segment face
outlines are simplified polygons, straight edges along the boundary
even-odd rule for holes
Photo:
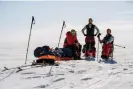
[[[107,34],[111,34],[111,30],[109,29],[107,29]]]
[[[92,24],[93,20],[92,22],[92,19],[89,19],[88,22],[90,24]]]
[[[71,31],[71,33],[74,37],[76,34],[76,32],[75,31]]]

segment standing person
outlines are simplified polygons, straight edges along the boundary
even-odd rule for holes
[[[76,32],[73,28],[72,30],[67,32],[66,35],[65,41],[64,42],[64,46],[63,44],[64,48],[70,48],[72,51],[74,59],[80,59],[81,53],[81,47],[82,47],[78,41],[76,34]]]
[[[98,33],[99,35],[99,30],[96,25],[93,24],[93,22],[92,18],[89,18],[87,26],[86,24],[85,26],[82,30],[83,35],[86,36],[85,39],[85,43],[86,43],[83,48],[83,50],[82,50],[86,57],[89,56],[91,56],[95,58],[96,54],[95,42],[95,38],[94,35],[95,37]],[[95,29],[97,31],[95,35],[95,31]],[[86,30],[86,35],[84,31]],[[91,54],[90,55],[90,53],[91,53]]]
[[[103,43],[102,52],[101,58],[107,61],[109,57],[113,57],[113,52],[114,46],[113,48],[114,38],[111,33],[111,29],[107,29],[107,33],[105,37],[101,40],[100,37],[100,33],[98,36],[99,42],[102,43]]]

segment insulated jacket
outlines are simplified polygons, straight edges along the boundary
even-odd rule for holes
[[[87,24],[82,30],[82,33],[87,36],[94,36],[98,34],[99,34],[99,30],[96,25],[91,24]],[[97,30],[96,34],[94,34],[95,32],[95,28]],[[86,28],[86,35],[84,32]]]
[[[112,44],[113,44],[114,40],[114,38],[111,34],[107,34],[103,39],[102,41],[104,44],[108,44],[106,43],[110,44],[109,43]]]
[[[67,32],[66,35],[66,37],[64,41],[64,45],[63,46],[65,47],[69,45],[74,45],[75,43],[79,43],[78,42],[76,35],[74,36],[70,33],[72,32]]]

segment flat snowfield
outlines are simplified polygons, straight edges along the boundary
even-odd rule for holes
[[[5,72],[0,72],[0,89],[45,89],[133,89],[133,55],[127,56],[130,54],[124,55],[121,54],[123,53],[118,53],[119,56],[114,59],[116,61],[114,62],[103,63],[99,63],[95,60],[96,61],[90,60],[92,61],[84,60],[75,60],[58,62],[61,64],[58,66],[53,66],[53,68],[51,72],[51,75],[48,74],[51,67],[52,66],[36,67],[25,67],[23,71],[17,71],[18,69],[13,70],[15,69],[4,71]],[[3,66],[2,64],[0,69],[2,70],[4,65]],[[10,60],[7,65],[10,65],[13,63],[10,64]],[[17,65],[13,65],[9,67],[15,66],[19,66]],[[20,62],[19,60],[18,63]]]
[[[5,66],[9,68],[15,67],[17,66],[24,65],[25,53],[23,46],[21,47],[14,46],[10,45],[10,46],[6,45],[2,46],[1,50],[0,58],[1,56],[0,69],[0,89],[51,89],[133,89],[133,50],[132,44],[130,40],[132,40],[132,38],[131,37],[129,41],[129,36],[126,37],[128,38],[120,38],[122,37],[122,33],[118,33],[120,34],[114,34],[115,36],[115,43],[120,42],[118,43],[127,47],[125,49],[121,48],[115,46],[114,56],[114,60],[113,62],[111,61],[107,63],[101,62],[103,63],[98,63],[97,60],[81,60],[61,61],[59,62],[59,66],[53,66],[51,73],[51,75],[49,75],[49,71],[51,67],[52,66],[36,67],[24,67],[22,71],[18,71],[18,69],[6,70],[8,71],[1,72],[4,68]],[[31,45],[32,51],[31,48],[29,52],[27,64],[31,64],[32,61],[36,59],[33,55],[33,51],[37,46],[32,47],[34,46]],[[99,58],[100,58],[101,52],[101,46],[100,44]],[[127,34],[132,34],[132,32],[127,32]],[[125,31],[122,32],[125,33]],[[97,43],[96,46],[97,48]]]
[[[24,65],[25,54],[25,50],[26,50],[23,45],[17,45],[16,47],[16,44],[12,45],[10,43],[10,46],[6,44],[6,45],[1,46],[0,54],[1,60],[0,65],[0,89],[51,89],[133,89],[133,49],[131,41],[133,38],[130,38],[132,31],[122,31],[121,33],[117,32],[117,35],[114,31],[115,40],[115,44],[121,45],[127,47],[125,49],[118,47],[115,46],[114,55],[114,62],[103,63],[98,63],[96,58],[95,62],[94,60],[88,61],[90,60],[81,60],[61,61],[59,62],[59,66],[53,66],[51,73],[51,75],[48,74],[51,67],[52,66],[36,67],[27,67],[23,68],[23,71],[18,71],[18,69],[6,70],[8,71],[1,72],[4,68],[5,67],[11,68],[17,66]],[[34,45],[36,46],[31,45],[30,47],[27,64],[31,64],[32,61],[36,59],[33,54],[34,49],[38,46]],[[101,46],[100,44],[99,58],[100,58],[101,52]],[[123,37],[123,33],[124,34],[129,34],[125,37]],[[96,43],[96,47],[97,49],[97,45]]]

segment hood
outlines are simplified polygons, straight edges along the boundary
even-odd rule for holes
[[[66,34],[66,36],[71,36],[71,32],[69,30]]]

